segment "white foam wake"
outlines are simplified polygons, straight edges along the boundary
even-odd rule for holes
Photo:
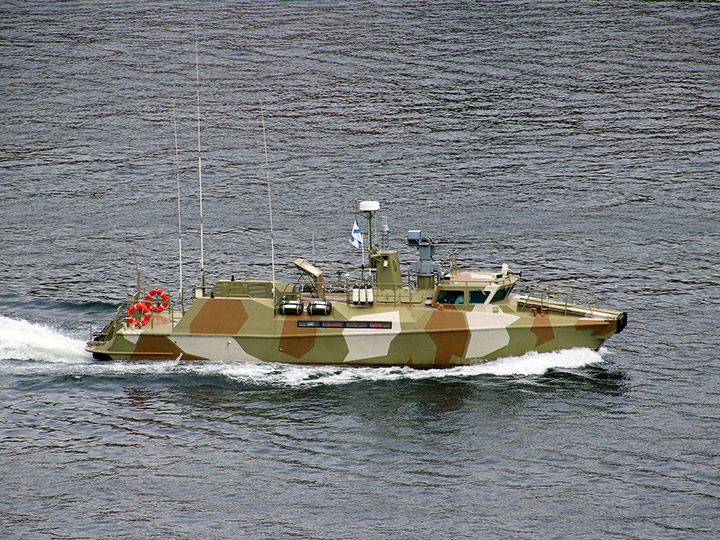
[[[88,360],[89,356],[84,350],[84,342],[67,336],[47,326],[26,321],[10,318],[0,315],[0,359],[25,360],[48,362],[74,363]]]
[[[477,365],[451,368],[419,370],[407,367],[373,368],[340,367],[328,366],[298,366],[263,363],[236,363],[178,364],[175,369],[179,370],[188,369],[197,374],[223,376],[238,382],[296,387],[326,385],[341,385],[364,381],[390,381],[404,379],[413,380],[455,378],[468,378],[486,375],[495,376],[523,376],[542,375],[550,369],[573,369],[603,362],[602,354],[596,351],[579,348],[548,353],[531,352],[521,356],[504,358]]]

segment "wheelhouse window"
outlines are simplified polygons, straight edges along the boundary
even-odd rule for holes
[[[499,302],[503,300],[508,296],[511,291],[513,287],[511,286],[509,287],[504,287],[497,290],[491,300],[491,303],[494,303]]]
[[[481,290],[475,290],[470,292],[469,298],[470,304],[484,304],[488,297],[489,293]]]
[[[464,303],[464,292],[456,290],[440,290],[438,293],[436,302],[439,304],[453,304],[458,305]]]

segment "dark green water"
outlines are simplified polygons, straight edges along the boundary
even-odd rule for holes
[[[720,6],[702,2],[506,2],[388,2],[156,3],[5,3],[0,6],[0,288],[0,525],[6,538],[216,539],[555,538],[708,539],[720,536],[720,339],[718,329],[720,224]],[[108,317],[136,284],[131,250],[136,249],[145,283],[178,291],[173,99],[177,115],[186,285],[199,283],[195,31],[198,27],[206,269],[209,282],[232,275],[270,276],[266,181],[260,109],[263,104],[268,140],[278,273],[292,277],[292,259],[313,256],[326,269],[358,262],[348,238],[354,198],[378,199],[391,229],[391,242],[407,261],[414,255],[402,244],[406,230],[419,228],[442,242],[441,257],[456,246],[465,266],[509,266],[522,274],[526,294],[537,280],[572,279],[593,286],[602,304],[628,311],[631,325],[598,353],[583,350],[502,360],[485,366],[434,372],[214,364],[94,363],[83,350],[91,318]]]

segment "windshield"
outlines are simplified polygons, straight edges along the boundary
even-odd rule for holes
[[[436,302],[439,304],[464,304],[464,292],[455,290],[440,290],[438,293]]]

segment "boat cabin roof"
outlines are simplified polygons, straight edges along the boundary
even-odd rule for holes
[[[498,273],[487,271],[458,271],[445,276],[444,280],[438,284],[432,305],[440,305],[447,304],[459,306],[463,305],[470,306],[480,304],[487,304],[500,302],[509,295],[518,279],[517,275]]]
[[[442,283],[444,285],[454,285],[475,286],[483,284],[486,285],[496,284],[499,286],[510,284],[514,284],[517,280],[518,276],[511,273],[506,274],[490,271],[492,270],[461,270],[446,274]]]

